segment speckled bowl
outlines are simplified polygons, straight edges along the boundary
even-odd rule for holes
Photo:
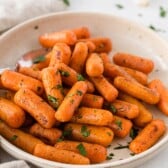
[[[43,33],[47,32],[54,31],[82,26],[88,26],[91,31],[92,36],[105,36],[111,38],[113,45],[113,50],[112,54],[117,51],[122,51],[140,55],[149,58],[153,59],[155,64],[155,68],[153,72],[149,77],[151,79],[155,77],[160,78],[166,85],[168,82],[168,77],[166,74],[168,71],[168,44],[149,29],[143,27],[138,24],[116,16],[106,14],[82,12],[70,12],[66,13],[60,13],[48,15],[36,18],[21,24],[12,29],[1,36],[0,37],[0,68],[13,67],[19,58],[27,51],[35,49],[39,47],[38,40],[38,36]],[[98,168],[102,167],[123,168],[129,168],[137,166],[141,164],[155,155],[161,150],[163,149],[168,141],[168,132],[152,147],[148,150],[140,154],[133,156],[129,153],[132,153],[126,148],[119,150],[114,149],[119,143],[126,146],[131,139],[128,137],[122,140],[116,138],[108,149],[108,152],[114,154],[113,159],[104,162],[99,164],[94,164],[85,166],[66,164],[50,161],[36,157],[21,150],[14,146],[2,137],[0,135],[0,144],[2,148],[15,157],[19,159],[23,159],[29,161],[35,165],[47,168],[54,168],[58,167],[65,168]],[[155,118],[160,118],[164,120],[168,125],[168,119],[154,108],[150,107],[152,111]]]

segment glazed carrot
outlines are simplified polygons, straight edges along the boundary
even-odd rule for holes
[[[50,105],[55,108],[59,108],[58,107],[61,103],[62,102],[64,97],[63,94],[63,88],[60,74],[57,68],[49,67],[48,68],[44,68],[42,71],[42,80],[44,87],[47,98]]]
[[[63,63],[60,63],[56,65],[56,69],[57,67],[61,75],[62,81],[69,86],[75,85],[74,84],[78,81],[85,81],[87,84],[89,94],[90,93],[94,92],[94,86],[90,81],[86,80],[85,79],[82,75],[78,73],[74,70],[68,66]]]
[[[67,44],[63,43],[56,43],[53,48],[51,52],[51,56],[49,66],[55,66],[57,63],[62,62],[68,65],[70,61],[71,54],[71,50],[69,46]]]
[[[41,125],[45,128],[51,128],[56,122],[54,115],[55,113],[54,109],[51,108],[42,98],[37,95],[32,91],[28,89],[20,89],[15,95],[14,99],[15,103],[21,107],[26,111]]]
[[[87,58],[88,54],[88,48],[86,43],[82,42],[78,42],[77,44],[76,42],[75,48],[74,48],[72,56],[70,62],[69,66],[75,70],[76,72],[81,73],[82,73],[85,65],[85,62]]]
[[[48,67],[50,62],[50,57],[51,59],[52,52],[50,51],[49,53],[44,56],[42,60],[38,61],[34,61],[33,65],[31,67],[32,69],[37,70],[42,70],[44,68]]]
[[[166,126],[163,120],[157,119],[155,119],[144,128],[131,143],[130,142],[129,148],[133,153],[137,154],[142,152],[146,150],[155,144],[165,132],[166,130]]]
[[[94,77],[98,77],[102,75],[104,71],[103,61],[102,60],[97,53],[91,53],[86,62],[86,72],[88,75],[89,76]]]
[[[101,76],[99,77],[92,77],[90,78],[93,83],[94,84],[96,88],[99,92],[107,101],[111,102],[115,100],[118,95],[118,91],[117,90],[113,85],[109,83],[105,77]]]
[[[109,57],[107,53],[100,53],[99,55],[103,62],[103,65],[107,64],[105,63],[110,63],[110,61]]]
[[[76,41],[77,39],[76,35],[73,31],[69,30],[65,31],[61,31],[57,32],[46,33],[44,34],[39,37],[39,41],[42,46],[48,48],[52,47],[57,43],[65,43],[69,45],[73,45]]]
[[[31,126],[29,131],[31,135],[32,134],[34,136],[39,138],[46,143],[52,145],[54,145],[61,136],[62,135],[62,131],[56,128],[51,128],[47,129],[42,127],[42,126],[37,123],[36,123],[32,126]]]
[[[3,98],[1,96],[0,101],[0,119],[7,123],[10,127],[14,128],[18,128],[21,127],[25,120],[25,114],[23,110],[21,108],[11,101]]]
[[[120,67],[123,69],[134,78],[140,83],[144,85],[147,85],[148,80],[147,82],[148,78],[147,74],[143,73],[144,72],[138,71],[130,68],[124,67]]]
[[[133,104],[137,105],[139,109],[139,113],[138,117],[136,117],[133,121],[135,125],[139,127],[143,127],[150,122],[151,122],[153,117],[151,112],[139,101],[137,99],[130,96],[126,94],[120,92],[119,97],[120,99],[130,103]]]
[[[116,87],[116,88],[120,89],[120,90],[125,92],[132,96],[141,100],[145,102],[150,104],[154,104],[158,103],[159,99],[160,98],[158,93],[156,91],[146,87],[136,82],[134,82],[123,77],[119,77],[121,76],[114,78],[114,84]]]
[[[91,53],[95,51],[96,47],[96,46],[93,42],[89,41],[87,41],[85,42],[88,48],[88,52]]]
[[[87,125],[77,124],[73,123],[69,123],[65,125],[64,130],[64,131],[68,131],[72,133],[71,134],[70,137],[74,140],[88,142],[98,144],[106,147],[111,144],[111,143],[113,139],[113,133],[111,129],[106,127],[91,126]]]
[[[97,95],[91,94],[86,93],[83,97],[82,102],[81,100],[81,105],[84,106],[92,108],[96,108],[101,109],[103,105],[104,100],[103,97]]]
[[[29,76],[38,80],[41,80],[42,78],[41,73],[42,72],[36,69],[34,69],[30,67],[19,67],[18,72],[25,75]]]
[[[43,86],[41,82],[40,81],[28,76],[26,76],[17,72],[11,71],[12,70],[7,70],[2,73],[2,78],[1,76],[2,83],[4,87],[12,90],[17,91],[22,88],[26,88],[30,89],[40,95],[41,94],[43,93]]]
[[[80,153],[79,147],[81,146],[85,149],[85,153],[84,154],[89,158],[91,163],[98,163],[102,162],[106,160],[107,152],[106,148],[100,145],[96,144],[92,144],[84,142],[70,141],[65,140],[67,141],[62,141],[55,144],[55,148],[58,149],[60,149],[72,151],[78,153]]]
[[[108,77],[113,79],[114,78],[118,76],[122,76],[126,78],[127,79],[132,80],[130,81],[135,81],[136,83],[136,80],[129,74],[119,66],[111,63],[106,63],[104,66],[104,75]]]
[[[147,74],[149,73],[153,70],[154,66],[154,64],[152,60],[138,56],[126,53],[116,53],[113,57],[113,61],[118,65],[130,68],[143,72]]]
[[[114,133],[114,135],[120,138],[123,138],[127,136],[128,135],[129,135],[131,129],[133,124],[132,123],[130,120],[114,115],[114,121],[110,124],[108,125],[112,130]]]
[[[55,116],[58,121],[65,122],[71,120],[72,117],[76,109],[79,105],[83,97],[87,90],[87,84],[83,81],[78,81],[80,82],[76,82],[70,90],[59,107],[56,112],[55,115]]]
[[[111,51],[112,49],[112,43],[110,39],[109,38],[101,37],[96,37],[98,38],[93,38],[81,39],[77,41],[87,42],[85,41],[90,41],[94,43],[96,47],[95,51],[93,51],[99,53],[103,52],[107,52],[107,53]]]
[[[90,108],[84,107],[80,107],[75,113],[71,119],[71,122],[76,123],[85,124],[101,126],[106,126],[113,121],[113,115],[110,111],[102,109]]]
[[[139,110],[138,106],[124,101],[118,100],[114,100],[111,104],[116,110],[116,115],[123,117],[125,117],[129,119],[133,119],[139,116]]]
[[[157,105],[161,112],[165,114],[166,115],[168,115],[168,89],[166,89],[166,88],[162,82],[158,79],[155,79],[151,81],[148,85],[148,87],[157,91],[160,95],[160,99]]]
[[[0,97],[13,101],[13,100],[15,93],[14,91],[4,89],[0,89]]]
[[[76,35],[77,39],[83,39],[91,37],[90,36],[90,32],[88,28],[83,26],[84,27],[81,27],[73,29],[72,30]]]
[[[1,120],[0,125],[0,135],[2,135],[4,137],[13,144],[27,152],[31,153],[32,154],[36,145],[42,143],[40,144],[44,143],[40,140],[27,133],[24,132],[18,129],[15,129],[11,128],[3,122]]]
[[[33,154],[36,156],[49,160],[65,163],[74,164],[78,164],[82,165],[91,163],[90,162],[89,159],[77,153],[71,151],[65,150],[57,149],[54,147],[48,145],[42,144],[37,144],[36,146]]]

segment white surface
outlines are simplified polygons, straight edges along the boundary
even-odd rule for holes
[[[143,25],[147,26],[152,25],[161,30],[161,31],[157,32],[159,35],[168,40],[168,16],[162,19],[159,15],[159,7],[162,6],[168,9],[168,1],[164,0],[152,0],[150,1],[150,5],[146,7],[141,7],[136,5],[135,0],[83,0],[70,0],[71,4],[71,5],[68,10],[89,11],[97,11],[109,13],[125,17],[138,22]],[[163,168],[167,168],[168,166],[167,158],[168,152],[168,148],[167,148],[158,155],[143,165],[137,168],[157,168],[161,166]],[[0,160],[4,162],[14,158],[10,157],[2,151],[0,149]],[[115,4],[121,4],[125,7],[122,9],[118,9]]]

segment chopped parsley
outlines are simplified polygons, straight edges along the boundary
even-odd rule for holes
[[[43,55],[33,58],[32,62],[34,63],[32,64],[36,64],[42,62],[46,60],[46,57]]]
[[[10,139],[10,141],[14,141],[19,137],[17,135],[13,135]]]
[[[160,17],[166,17],[167,13],[167,12],[161,5],[160,10]]]
[[[117,144],[120,146],[115,147],[114,150],[122,149],[127,148],[129,148],[129,145],[125,145]]]
[[[116,7],[119,9],[123,9],[124,8],[123,5],[119,4],[116,4]]]
[[[60,70],[59,71],[61,75],[61,76],[68,77],[70,76],[70,73],[68,71],[64,71]]]
[[[77,80],[80,81],[85,81],[85,79],[81,74],[77,74]]]
[[[112,153],[110,153],[106,158],[106,160],[110,160],[114,158],[111,158],[115,155]]]
[[[111,103],[108,108],[113,114],[116,114],[117,113],[117,109],[115,107],[115,105],[114,107]]]
[[[76,95],[82,96],[83,92],[79,90],[78,89]]]
[[[118,127],[121,131],[122,129],[122,124],[121,120],[116,120],[115,123]]]
[[[86,125],[83,125],[81,128],[81,133],[84,137],[88,137],[90,134],[90,130],[88,130]]]
[[[129,136],[133,139],[136,139],[134,138],[138,135],[139,129],[137,129],[133,127],[130,132]]]
[[[58,98],[56,98],[50,95],[47,96],[47,97],[50,103],[54,104],[55,107],[59,106],[58,105]]]
[[[51,89],[56,89],[60,90],[62,94],[64,94],[64,90],[62,84],[59,84],[55,86]]]
[[[63,0],[64,4],[68,6],[70,6],[70,4],[69,0]]]
[[[85,149],[85,148],[81,142],[78,146],[77,144],[77,147],[76,147],[79,151],[81,155],[86,156],[87,154],[86,150]]]
[[[150,25],[149,28],[155,31],[157,31],[157,29],[152,25]]]
[[[135,153],[130,153],[131,156],[135,156]]]

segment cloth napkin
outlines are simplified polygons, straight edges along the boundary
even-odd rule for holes
[[[0,32],[1,32],[18,24],[28,19],[38,16],[53,12],[57,12],[65,9],[67,6],[64,2],[63,0],[0,0]]]

